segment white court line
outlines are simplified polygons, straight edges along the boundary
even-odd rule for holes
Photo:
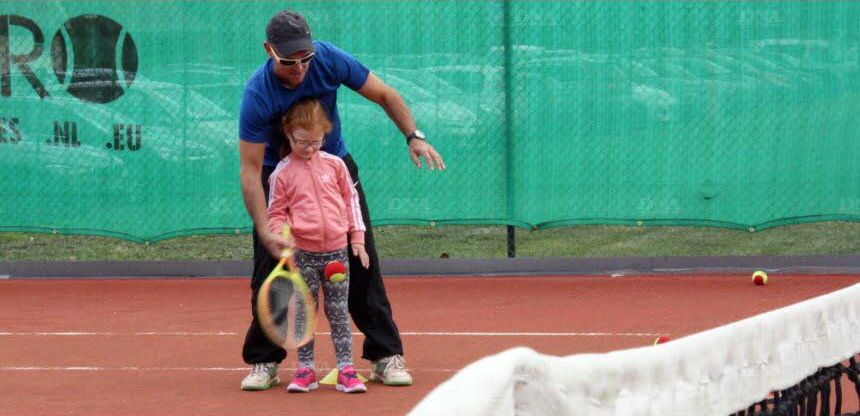
[[[239,334],[235,332],[136,332],[132,333],[114,332],[0,332],[0,336],[234,336]]]
[[[455,337],[459,336],[470,337],[520,337],[524,336],[537,337],[651,337],[667,334],[659,333],[638,333],[588,332],[400,332],[400,336],[444,336]],[[131,336],[233,336],[244,335],[244,333],[218,331],[220,332],[135,332],[131,333],[117,332],[0,332],[0,336],[12,337],[17,336]],[[330,332],[317,332],[316,335],[330,335]],[[359,332],[354,332],[352,336],[364,336]]]
[[[15,337],[19,336],[24,337],[87,337],[100,336],[104,337],[121,336],[153,336],[198,337],[210,337],[233,336],[240,334],[237,332],[224,332],[220,331],[218,332],[0,332],[0,337]]]
[[[458,336],[473,337],[520,337],[524,336],[539,337],[598,337],[602,336],[613,337],[621,336],[640,337],[651,337],[666,334],[650,333],[621,333],[599,332],[483,332],[401,332],[401,336],[439,336],[454,337]],[[0,368],[0,372],[77,371],[91,372],[106,371],[196,371],[211,372],[228,371],[232,372],[247,371],[247,367],[115,367],[87,366],[50,367],[32,366],[7,366]],[[237,332],[229,332],[220,331],[216,332],[136,332],[132,333],[110,332],[0,332],[0,337],[32,336],[47,337],[76,337],[99,336],[232,336],[244,335]],[[415,371],[455,373],[461,369],[413,369]],[[329,332],[320,332],[316,335],[329,335]],[[353,336],[364,336],[358,332]],[[358,369],[362,371],[370,371],[367,369]]]
[[[657,333],[621,333],[599,332],[567,332],[563,333],[541,332],[401,332],[400,335],[413,336],[464,336],[487,337],[527,336],[542,337],[588,337],[611,336],[626,336],[639,337],[665,335]]]
[[[175,371],[184,372],[191,371],[214,372],[247,372],[250,367],[145,367],[114,367],[92,366],[43,367],[35,366],[9,366],[5,367],[0,367],[0,372],[5,371],[33,372],[38,371],[76,371],[87,372],[110,371]],[[452,373],[460,371],[460,369],[422,369],[410,368],[411,371]],[[279,367],[283,371],[294,371],[298,368]],[[361,372],[369,372],[370,368],[356,368]]]

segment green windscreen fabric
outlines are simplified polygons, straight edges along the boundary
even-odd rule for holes
[[[402,136],[380,107],[345,87],[339,93],[344,138],[360,169],[374,224],[501,224],[538,228],[577,224],[678,224],[760,229],[790,223],[832,220],[860,221],[860,146],[860,2],[818,1],[652,1],[308,1],[304,2],[162,1],[6,1],[0,9],[0,230],[92,234],[149,242],[187,234],[247,232],[250,228],[238,181],[238,113],[245,81],[266,59],[262,46],[266,24],[273,13],[287,6],[307,16],[316,39],[329,40],[358,58],[404,97],[420,127],[447,162],[443,172],[414,169]]]

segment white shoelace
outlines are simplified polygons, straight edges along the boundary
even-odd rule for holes
[[[385,372],[392,370],[406,371],[404,359],[400,355],[395,355],[390,358],[386,364]]]
[[[268,376],[268,371],[267,367],[265,363],[254,363],[251,372],[253,375],[264,374]]]

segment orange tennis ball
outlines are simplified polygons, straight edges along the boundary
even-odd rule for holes
[[[342,262],[338,261],[333,261],[325,265],[324,271],[324,275],[326,279],[330,281],[335,283],[340,282],[346,279],[346,267]]]
[[[754,272],[752,276],[752,280],[754,284],[759,286],[766,285],[768,281],[768,275],[763,271],[759,270]]]
[[[656,338],[654,342],[654,345],[662,344],[670,341],[672,339],[668,336],[660,336]]]

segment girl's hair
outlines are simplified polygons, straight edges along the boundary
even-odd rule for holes
[[[282,158],[287,156],[291,151],[288,134],[298,128],[302,128],[316,133],[320,132],[326,134],[332,130],[332,125],[321,104],[317,99],[301,99],[292,105],[288,111],[281,117],[281,128],[285,137],[279,153]]]

